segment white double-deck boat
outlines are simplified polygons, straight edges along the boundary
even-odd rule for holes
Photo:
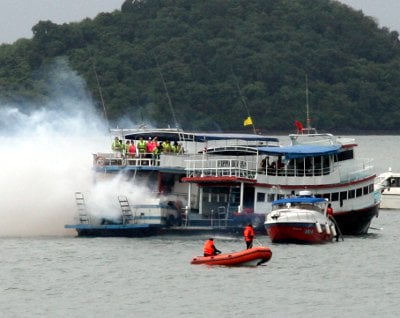
[[[358,235],[367,233],[370,224],[373,217],[378,215],[379,201],[374,190],[374,182],[375,176],[371,159],[356,159],[354,150],[357,145],[354,139],[336,137],[331,134],[321,134],[309,132],[289,135],[292,144],[287,146],[273,147],[269,146],[234,148],[235,152],[228,148],[218,148],[210,150],[205,154],[206,158],[188,159],[187,170],[187,176],[183,181],[199,185],[200,197],[205,201],[236,191],[242,199],[243,207],[258,212],[270,211],[272,202],[276,200],[291,196],[302,190],[309,190],[317,197],[325,198],[331,202],[335,218],[342,234]]]
[[[120,129],[112,130],[112,137],[117,136],[124,142],[129,139],[137,145],[138,141],[157,138],[158,143],[179,143],[180,152],[165,151],[155,154],[148,153],[133,155],[122,155],[111,153],[93,153],[93,168],[96,183],[123,176],[122,179],[147,188],[155,200],[160,200],[157,204],[147,204],[144,200],[135,206],[140,206],[139,211],[128,202],[123,204],[131,207],[128,218],[124,218],[125,210],[121,208],[120,216],[111,220],[97,216],[98,213],[93,213],[87,208],[82,209],[83,194],[79,193],[77,197],[78,211],[75,224],[69,224],[64,227],[78,230],[78,235],[97,235],[112,236],[116,235],[135,236],[169,232],[189,233],[191,234],[207,232],[213,233],[217,232],[242,233],[244,225],[251,223],[263,232],[264,211],[256,212],[250,197],[235,186],[227,188],[213,195],[204,184],[190,183],[183,181],[189,176],[193,162],[204,162],[204,168],[208,165],[207,160],[212,161],[216,165],[211,168],[216,175],[232,178],[255,178],[255,168],[247,167],[250,161],[255,165],[257,146],[278,146],[278,138],[255,134],[199,133],[187,132],[177,129],[143,129]],[[226,150],[220,158],[210,150],[217,148]],[[247,158],[243,157],[242,153],[247,153]],[[221,185],[226,187],[225,180]]]
[[[381,196],[381,200],[380,207],[382,209],[400,209],[400,173],[392,172],[390,168],[389,171],[380,174],[376,177],[375,184],[375,189],[379,192]]]
[[[270,211],[273,201],[289,197],[302,190],[310,190],[315,196],[325,198],[332,203],[335,218],[343,234],[362,234],[367,232],[373,217],[377,215],[379,203],[374,193],[374,178],[372,160],[355,158],[354,149],[357,145],[353,139],[336,137],[330,134],[304,133],[290,135],[291,144],[287,146],[279,146],[279,139],[255,134],[199,133],[190,133],[175,129],[137,129],[111,131],[123,140],[136,141],[156,137],[159,142],[167,141],[179,143],[184,152],[175,153],[163,152],[156,156],[146,154],[138,157],[116,156],[111,153],[97,153],[93,155],[94,172],[97,182],[120,174],[133,183],[145,185],[154,193],[168,198],[177,211],[164,216],[160,210],[158,227],[163,231],[179,231],[189,233],[199,230],[241,232],[244,225],[252,222],[256,229],[265,233],[264,223],[266,211]],[[67,227],[79,229],[90,228],[92,224],[78,222]],[[137,220],[131,220],[130,227],[139,224]],[[106,234],[113,235],[112,229]],[[141,212],[143,218],[147,212]]]

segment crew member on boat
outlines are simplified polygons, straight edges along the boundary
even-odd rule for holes
[[[248,249],[252,248],[253,244],[253,240],[255,235],[254,230],[252,224],[248,224],[245,228],[243,233],[246,244],[246,248]]]
[[[333,213],[333,209],[331,205],[331,203],[329,203],[327,207],[327,215],[329,219],[331,219],[335,226],[336,232],[336,241],[339,241],[339,229],[337,228],[337,224],[334,218]]]
[[[121,140],[117,137],[116,136],[112,144],[112,149],[116,158],[121,158],[124,147],[124,146]]]
[[[213,238],[209,238],[204,244],[203,253],[204,251],[204,256],[210,256],[217,255],[221,253],[222,252],[215,247]]]
[[[139,156],[142,158],[144,158],[146,150],[147,143],[146,142],[141,136],[137,144],[137,148],[139,153]]]

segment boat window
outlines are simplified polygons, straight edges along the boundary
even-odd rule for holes
[[[339,193],[337,192],[333,193],[332,193],[331,197],[331,201],[338,201],[339,199]]]
[[[353,189],[354,190],[349,190],[348,193],[348,198],[350,199],[355,198],[355,190]]]
[[[277,200],[282,199],[285,197],[283,194],[278,194],[277,196]]]
[[[265,193],[259,192],[257,194],[257,202],[265,202]]]
[[[267,201],[270,202],[274,201],[275,199],[275,195],[273,194],[268,194]]]
[[[330,194],[331,193],[325,193],[324,195],[323,193],[323,198],[325,198],[329,201],[331,201]]]
[[[370,184],[369,187],[369,191],[370,193],[374,192],[374,184]]]
[[[347,200],[347,191],[344,191],[340,192],[340,201],[345,200]]]
[[[356,197],[361,197],[362,195],[362,188],[357,188],[356,191]]]
[[[338,161],[342,161],[352,159],[354,158],[354,153],[353,149],[349,149],[351,150],[348,150],[338,153]]]
[[[369,188],[370,187],[366,186],[364,187],[363,188],[363,194],[366,195],[369,193]]]
[[[400,179],[398,178],[391,178],[390,181],[390,186],[395,187],[399,187],[400,183]]]

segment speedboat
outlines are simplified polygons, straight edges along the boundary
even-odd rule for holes
[[[267,262],[271,259],[272,255],[272,251],[267,247],[262,247],[260,246],[237,252],[228,253],[220,254],[212,256],[197,256],[192,259],[191,264],[196,265],[202,264],[209,265],[237,266],[258,266]]]
[[[319,243],[330,242],[337,233],[334,225],[327,215],[327,207],[328,203],[327,199],[313,196],[307,191],[302,191],[298,197],[293,197],[277,200],[272,203],[272,211],[266,215],[265,227],[272,242]]]
[[[400,209],[400,173],[392,172],[390,168],[388,171],[380,174],[376,177],[375,182],[375,188],[380,194],[380,209]]]

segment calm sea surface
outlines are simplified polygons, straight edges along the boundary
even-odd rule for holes
[[[359,237],[345,237],[343,241],[318,246],[302,245],[283,245],[271,244],[266,236],[257,237],[258,243],[270,246],[273,252],[272,259],[266,265],[255,268],[236,268],[197,266],[188,264],[192,257],[201,253],[204,237],[199,236],[187,237],[169,236],[146,238],[79,238],[72,236],[0,236],[0,317],[226,317],[400,317],[400,294],[400,211],[381,211],[378,218],[373,219],[370,234]],[[400,136],[357,136],[360,157],[374,158],[377,172],[381,172],[390,167],[400,172]],[[245,248],[242,238],[228,237],[216,237],[216,246],[225,253]]]

